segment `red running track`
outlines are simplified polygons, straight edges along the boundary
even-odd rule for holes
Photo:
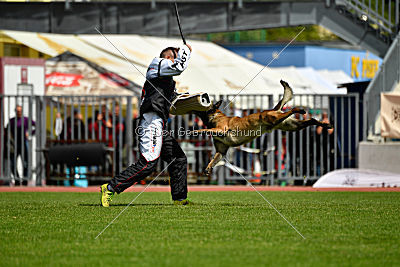
[[[365,188],[317,188],[298,186],[288,186],[284,187],[276,186],[254,186],[260,191],[290,192],[400,192],[400,187],[384,188],[371,188],[373,187]],[[17,186],[13,187],[4,186],[0,187],[0,192],[83,192],[81,193],[90,192],[99,192],[99,186],[91,186],[86,188],[76,187],[52,186],[35,187]],[[189,192],[202,192],[225,191],[254,191],[253,187],[247,186],[189,186]],[[151,186],[146,189],[146,192],[170,192],[169,186]],[[145,186],[134,186],[124,191],[127,192],[139,192],[143,190]]]

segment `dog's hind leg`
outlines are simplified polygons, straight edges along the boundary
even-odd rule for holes
[[[333,128],[331,124],[322,122],[317,120],[313,118],[304,120],[300,120],[290,117],[286,119],[274,129],[279,129],[285,131],[297,131],[313,125],[320,126],[329,129]]]
[[[290,101],[293,97],[293,93],[292,89],[287,82],[286,82],[282,80],[280,82],[281,84],[284,88],[284,93],[282,98],[278,103],[273,109],[273,110],[277,111],[282,109],[286,103]]]

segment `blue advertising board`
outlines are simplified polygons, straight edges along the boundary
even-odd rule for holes
[[[325,47],[321,46],[304,45],[288,46],[281,54],[280,52],[284,47],[284,45],[280,46],[254,45],[226,45],[225,48],[230,50],[235,53],[254,61],[265,66],[275,57],[277,57],[270,65],[270,67],[284,67],[288,66],[303,67],[311,67],[317,70],[325,69],[330,70],[342,70],[356,81],[366,81],[371,79],[376,75],[382,60],[378,57],[368,51]]]

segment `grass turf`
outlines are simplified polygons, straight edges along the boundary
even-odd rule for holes
[[[95,241],[96,236],[138,193],[124,193],[114,198],[113,206],[107,209],[98,206],[99,194],[91,193],[0,193],[0,245],[1,265],[46,265],[51,266],[74,265],[99,266],[107,265],[118,266],[226,266],[295,265],[302,266],[341,265],[400,265],[399,247],[400,241],[400,193],[310,192],[261,192],[306,237],[304,241],[256,192],[194,192],[189,195],[197,206],[172,206],[169,193],[144,193]]]

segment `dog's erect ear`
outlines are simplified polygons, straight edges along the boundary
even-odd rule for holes
[[[220,100],[213,105],[213,109],[215,109],[215,110],[219,108],[223,101],[224,100]]]

